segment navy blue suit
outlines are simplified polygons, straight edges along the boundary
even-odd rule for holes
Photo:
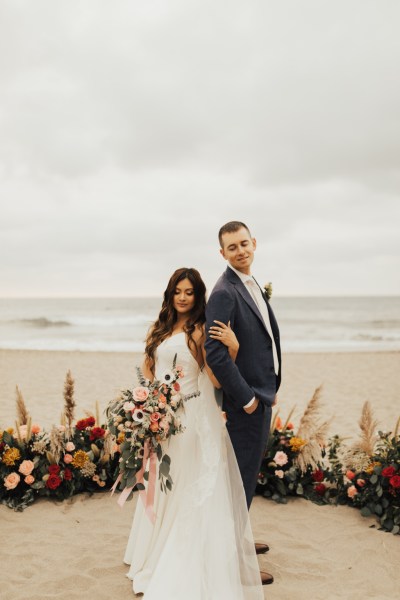
[[[250,506],[255,490],[258,476],[268,437],[271,418],[271,406],[280,384],[281,370],[275,374],[272,350],[272,341],[259,310],[250,293],[235,272],[228,267],[216,284],[210,296],[206,309],[206,325],[207,337],[205,345],[207,363],[222,386],[223,394],[223,409],[227,414],[227,425],[243,481],[248,506]],[[220,342],[209,337],[208,332],[215,319],[230,324],[239,342],[240,346],[235,363],[230,357],[227,347]],[[281,356],[278,325],[268,301],[263,293],[268,308],[271,325],[279,360],[281,366]],[[260,402],[255,412],[248,414],[242,409],[254,397],[258,398]]]

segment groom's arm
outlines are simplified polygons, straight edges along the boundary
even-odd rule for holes
[[[205,344],[207,363],[224,390],[233,401],[238,408],[243,408],[253,400],[254,396],[254,392],[244,379],[235,363],[230,356],[227,347],[217,340],[210,338],[208,333],[210,326],[214,324],[214,320],[218,320],[228,324],[232,319],[235,302],[229,291],[222,289],[218,289],[213,291],[207,304],[206,309],[206,334],[207,336]]]

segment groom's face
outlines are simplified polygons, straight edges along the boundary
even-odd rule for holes
[[[236,232],[228,233],[224,233],[222,237],[222,246],[220,250],[221,254],[229,263],[233,267],[239,271],[249,275],[251,266],[254,259],[254,252],[256,248],[256,240],[252,238],[246,228],[241,228]]]

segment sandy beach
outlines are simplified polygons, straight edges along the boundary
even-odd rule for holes
[[[0,560],[2,575],[1,596],[10,600],[42,600],[46,598],[77,600],[128,599],[134,597],[122,558],[132,518],[136,497],[121,510],[107,492],[90,497],[82,495],[62,503],[41,499],[21,514],[0,505],[1,539]],[[318,506],[295,498],[283,506],[256,496],[250,512],[255,539],[269,542],[271,552],[260,560],[260,565],[275,575],[275,583],[265,588],[265,597],[272,600],[391,599],[398,598],[398,566],[400,559],[400,538],[370,527],[376,521],[362,518],[358,512],[347,507]],[[358,431],[357,424],[363,402],[369,399],[383,430],[392,429],[400,411],[400,353],[375,353],[287,354],[284,358],[284,378],[279,403],[281,415],[285,416],[295,404],[296,409],[292,419],[295,425],[316,386],[323,384],[324,417],[333,417],[331,432],[355,438]],[[46,427],[58,423],[63,403],[62,392],[65,373],[70,368],[76,381],[77,419],[84,415],[85,410],[93,411],[97,400],[101,410],[120,388],[131,386],[135,378],[135,365],[140,362],[140,356],[126,353],[85,353],[0,350],[0,427],[12,426],[15,418],[15,384],[20,387],[34,422]]]

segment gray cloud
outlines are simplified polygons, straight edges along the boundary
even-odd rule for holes
[[[277,293],[367,293],[373,278],[382,293],[400,293],[398,224],[399,220],[400,88],[397,72],[400,50],[397,28],[400,9],[395,1],[386,2],[384,10],[374,2],[232,2],[194,2],[77,2],[60,3],[3,1],[0,16],[0,240],[2,295],[159,293],[171,271],[183,263],[199,267],[210,286],[225,264],[218,254],[216,233],[221,223],[234,218],[247,221],[258,238],[257,265],[261,275],[274,280]]]

